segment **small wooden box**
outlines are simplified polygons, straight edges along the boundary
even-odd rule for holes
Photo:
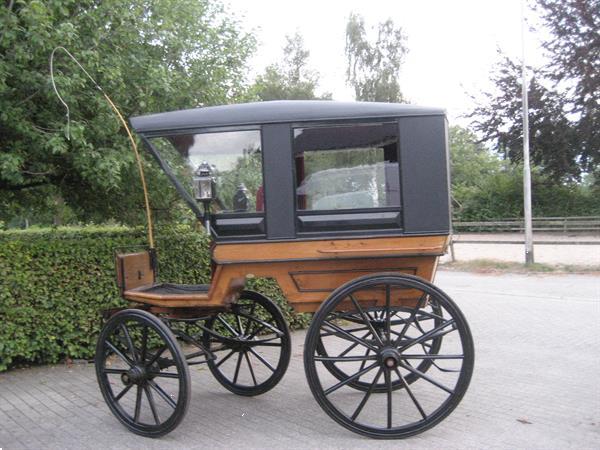
[[[141,252],[117,254],[115,260],[116,266],[117,284],[121,292],[141,286],[146,285],[152,285],[155,281],[155,273],[153,268],[151,254],[147,251],[139,251]]]

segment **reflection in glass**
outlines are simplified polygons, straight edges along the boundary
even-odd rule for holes
[[[359,126],[337,126],[313,128],[303,128],[294,130],[294,150],[296,167],[297,197],[298,210],[333,210],[396,207],[400,205],[399,172],[397,142],[397,126],[394,122]]]
[[[256,130],[237,131],[167,136],[152,139],[152,143],[163,159],[167,161],[181,182],[192,192],[192,180],[193,174],[204,161],[209,163],[216,179],[216,196],[214,206],[217,212],[254,212],[263,210],[264,201],[262,173],[262,154],[260,140],[260,131]]]

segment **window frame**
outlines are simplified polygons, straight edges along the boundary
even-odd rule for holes
[[[294,206],[294,216],[297,237],[351,235],[361,234],[376,235],[403,231],[403,202],[402,175],[399,119],[387,117],[374,120],[358,120],[342,121],[336,120],[312,122],[298,122],[290,123],[290,138],[292,142],[292,161],[295,161],[296,155],[294,148],[295,130],[302,128],[320,128],[347,127],[373,125],[393,124],[396,130],[396,155],[398,167],[398,181],[400,206],[392,206],[365,208],[322,210],[304,210],[298,208],[298,177],[296,163],[291,164],[293,168]],[[344,221],[335,220],[335,216],[355,215],[366,219],[368,215],[375,214],[397,213],[395,226],[386,226],[391,220],[385,220],[379,221],[374,218],[372,226],[358,225],[353,225],[357,220],[348,219],[348,229],[339,229],[339,223]],[[301,223],[303,217],[323,216],[322,229],[310,230]],[[328,217],[332,217],[334,224],[328,225]]]
[[[205,134],[252,131],[258,132],[261,154],[261,168],[262,184],[264,188],[265,173],[264,154],[262,134],[262,127],[259,123],[254,125],[215,127],[205,127],[176,130],[165,130],[149,132],[141,134],[142,139],[148,148],[176,189],[182,196],[184,200],[192,209],[198,220],[203,220],[204,214],[191,194],[176,177],[169,163],[152,144],[152,140],[158,138],[167,138],[171,136]],[[263,211],[245,212],[216,212],[211,214],[211,232],[216,239],[264,239],[266,235],[266,204]],[[255,224],[256,231],[251,233],[237,232],[233,231],[223,233],[219,233],[218,221],[225,221],[248,218],[248,224]]]

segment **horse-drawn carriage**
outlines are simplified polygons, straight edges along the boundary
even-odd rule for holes
[[[290,333],[280,309],[264,295],[245,290],[245,279],[256,277],[274,278],[295,311],[314,313],[304,346],[304,364],[309,387],[323,410],[337,422],[352,431],[375,438],[399,438],[416,434],[437,424],[456,407],[469,385],[474,357],[472,338],[463,314],[447,295],[432,284],[439,257],[446,251],[450,233],[447,128],[444,110],[396,104],[286,101],[208,107],[131,118],[132,127],[211,236],[212,279],[210,285],[180,285],[157,281],[155,249],[117,254],[117,281],[123,297],[133,303],[129,309],[110,311],[98,341],[95,366],[102,394],[115,416],[134,433],[156,437],[172,431],[184,418],[190,398],[189,365],[205,363],[220,384],[235,394],[250,396],[268,392],[282,379],[290,359]]]

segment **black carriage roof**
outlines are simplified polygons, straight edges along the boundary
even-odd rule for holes
[[[425,107],[403,104],[367,102],[344,102],[321,100],[292,100],[288,101],[272,101],[207,107],[167,112],[134,117],[130,119],[132,127],[139,133],[198,128],[251,125],[258,124],[296,122],[309,122],[327,120],[362,119],[393,117],[445,115],[445,111],[439,108]]]

